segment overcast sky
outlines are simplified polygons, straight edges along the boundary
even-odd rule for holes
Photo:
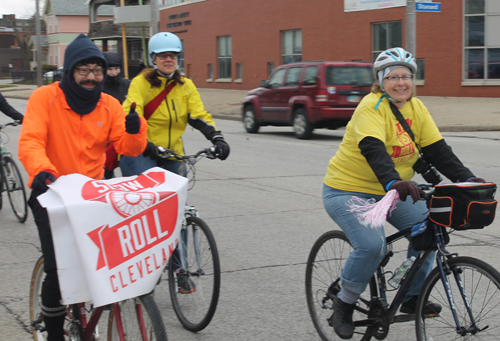
[[[2,16],[6,14],[16,14],[16,18],[24,19],[28,18],[35,13],[36,4],[36,0],[0,0],[0,15]],[[40,9],[42,9],[45,2],[45,0],[39,0]]]

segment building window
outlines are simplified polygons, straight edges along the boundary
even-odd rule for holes
[[[372,23],[372,60],[374,61],[380,53],[388,49],[395,47],[402,47],[402,21],[394,21],[390,22]]]
[[[269,62],[267,63],[267,67],[268,79],[274,70],[275,66],[274,62]]]
[[[242,78],[242,64],[240,63],[236,63],[236,78],[241,80]]]
[[[290,30],[282,31],[282,64],[287,64],[293,62],[298,62],[302,60],[302,33],[300,29],[295,30]]]
[[[212,80],[213,78],[213,66],[212,64],[208,64],[208,79]]]
[[[163,5],[172,5],[184,2],[184,0],[161,0]]]
[[[232,45],[231,36],[217,36],[218,44],[218,78],[231,78],[231,63]]]
[[[500,37],[497,32],[500,30],[500,2],[496,1],[476,0],[465,0],[464,13],[464,61],[465,79],[500,79]]]
[[[417,70],[416,79],[419,80],[425,80],[425,61],[422,57],[422,59],[416,59],[417,66]]]
[[[138,40],[127,41],[128,58],[134,60],[141,60],[143,59],[142,46],[142,41]]]

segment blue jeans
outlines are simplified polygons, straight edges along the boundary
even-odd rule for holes
[[[141,155],[135,157],[125,156],[121,155],[119,162],[119,166],[121,170],[123,176],[129,176],[138,175],[149,169],[153,167],[158,166],[167,170],[173,173],[181,175],[185,177],[187,173],[187,169],[181,169],[181,167],[184,163],[181,161],[162,159],[153,160],[148,157]]]
[[[341,273],[342,286],[354,293],[360,294],[364,292],[368,283],[375,272],[386,252],[385,233],[383,228],[373,228],[362,225],[358,220],[355,214],[348,211],[347,203],[353,195],[367,200],[373,198],[377,201],[381,200],[384,196],[357,192],[343,191],[324,185],[323,190],[323,200],[326,211],[330,216],[346,234],[354,249],[349,256]],[[413,204],[410,196],[406,201],[400,201],[394,211],[387,217],[387,221],[400,231],[422,221],[427,217],[427,208],[423,200]],[[418,295],[425,279],[432,269],[433,262],[435,253],[431,253],[417,274],[406,296],[406,301],[411,296]],[[406,257],[417,256],[419,252],[414,250],[410,242]]]

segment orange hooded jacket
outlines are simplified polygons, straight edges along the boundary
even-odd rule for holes
[[[128,134],[125,130],[125,112],[117,99],[103,93],[95,109],[87,115],[76,114],[69,106],[62,90],[59,86],[59,81],[50,85],[41,87],[34,91],[28,102],[19,140],[18,156],[28,173],[30,188],[34,177],[40,172],[46,170],[52,171],[57,177],[74,173],[79,173],[94,179],[102,179],[104,174],[105,152],[108,142],[113,142],[118,153],[129,156],[137,156],[145,150],[147,142],[147,121],[141,116],[141,126],[139,134]]]

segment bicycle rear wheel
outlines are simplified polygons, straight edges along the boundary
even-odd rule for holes
[[[121,321],[123,334],[126,340],[139,341],[161,341],[168,340],[163,321],[161,315],[151,294],[147,294],[139,297],[123,301],[114,304],[109,316],[108,331],[108,341],[120,341],[120,330],[118,327],[118,321]],[[118,315],[121,318],[118,320]]]
[[[214,315],[217,307],[220,289],[220,270],[219,257],[215,239],[207,224],[198,217],[187,217],[187,231],[182,231],[179,243],[183,243],[184,250],[187,255],[185,261],[186,265],[185,273],[196,291],[188,293],[180,293],[177,279],[181,277],[176,274],[178,266],[181,262],[178,258],[181,252],[175,252],[170,259],[168,268],[169,272],[169,289],[173,306],[176,314],[182,325],[188,330],[195,332],[202,330],[207,327]]]
[[[448,261],[450,271],[446,275],[460,326],[463,335],[458,332],[449,302],[442,282],[438,267],[432,270],[422,288],[417,302],[416,315],[422,317],[416,319],[416,328],[417,340],[431,340],[435,341],[446,340],[497,340],[500,333],[500,274],[493,267],[478,259],[467,257],[457,257]],[[424,304],[429,300],[438,303],[442,306],[441,312],[435,317],[422,315]],[[468,301],[475,321],[476,329],[467,311],[465,298]],[[462,286],[467,298],[462,297],[458,286]]]
[[[8,195],[11,206],[18,220],[23,223],[26,221],[28,212],[27,209],[27,201],[26,194],[22,178],[18,168],[14,161],[10,157],[6,156],[3,158],[4,176],[5,176],[4,183],[4,187]]]
[[[307,303],[310,315],[313,323],[321,339],[325,341],[336,340],[340,339],[335,332],[331,323],[333,316],[333,310],[332,297],[337,295],[340,289],[340,275],[346,260],[353,249],[349,241],[344,232],[340,231],[328,231],[319,237],[311,249],[306,266],[306,278],[305,283]],[[359,311],[363,309],[368,313],[370,297],[378,295],[374,292],[367,300],[359,300],[357,308],[354,312],[353,317],[354,322],[367,319],[367,314]],[[370,340],[372,335],[369,327],[365,326],[356,326],[352,340]],[[370,290],[374,290],[370,285]],[[335,285],[331,284],[337,281]]]

